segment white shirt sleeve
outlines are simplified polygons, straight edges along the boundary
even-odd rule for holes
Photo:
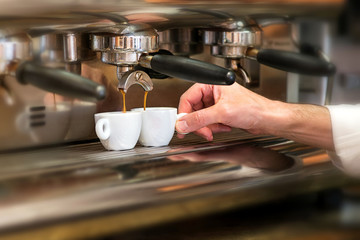
[[[333,137],[335,148],[335,153],[329,153],[330,156],[335,165],[350,175],[360,177],[360,104],[355,105],[342,105],[326,106],[329,110],[331,118],[332,129],[333,133]]]

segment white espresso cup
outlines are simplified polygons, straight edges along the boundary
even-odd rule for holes
[[[111,112],[99,113],[95,114],[95,129],[96,133],[102,144],[107,150],[125,150],[134,148],[139,138],[140,133],[141,129],[142,120],[142,116],[141,112],[137,112]]]
[[[138,112],[142,113],[142,126],[139,141],[141,145],[146,146],[150,146],[155,147],[168,145],[172,138],[174,134],[175,129],[175,125],[177,118],[177,109],[170,107],[147,107],[145,112],[143,108],[138,108],[132,109],[132,112]]]

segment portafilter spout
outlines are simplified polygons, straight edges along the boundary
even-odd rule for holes
[[[127,71],[123,74],[119,72],[119,68],[117,73],[119,82],[118,87],[118,88],[123,90],[126,93],[130,86],[137,84],[141,86],[144,90],[145,91],[151,91],[153,88],[153,84],[149,75],[144,72],[145,71],[137,70],[131,70]]]

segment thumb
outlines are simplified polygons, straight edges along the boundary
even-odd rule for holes
[[[187,133],[195,131],[214,123],[217,123],[217,113],[213,105],[211,107],[199,110],[188,114],[180,118],[176,123],[176,131],[179,133]]]

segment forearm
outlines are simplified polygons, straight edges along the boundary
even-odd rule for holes
[[[327,150],[334,151],[334,146],[330,114],[327,108],[320,106],[305,104],[294,104],[272,101],[271,110],[264,114],[264,126],[263,124],[264,133],[282,137],[302,143],[323,148]]]

